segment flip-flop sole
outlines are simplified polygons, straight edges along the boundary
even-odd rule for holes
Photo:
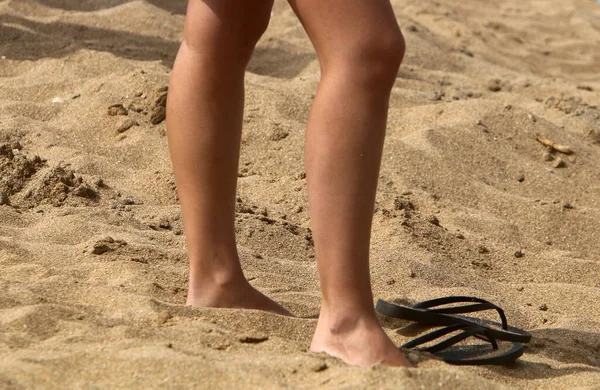
[[[505,365],[510,364],[523,355],[524,351],[523,344],[519,343],[505,342],[499,342],[498,349],[494,350],[491,344],[461,345],[456,345],[434,353],[432,354],[449,364],[456,365]]]
[[[509,325],[506,329],[502,329],[502,324],[497,322],[479,318],[455,314],[451,314],[437,313],[429,309],[421,309],[390,302],[379,299],[376,305],[376,311],[387,316],[417,322],[426,325],[446,326],[460,324],[478,326],[486,328],[496,339],[520,343],[528,343],[531,339],[531,334],[522,329]]]

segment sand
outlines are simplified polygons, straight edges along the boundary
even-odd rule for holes
[[[320,301],[302,161],[305,120],[320,76],[317,60],[303,29],[285,2],[276,0],[271,25],[258,46],[248,70],[237,218],[239,249],[246,275],[252,284],[301,316],[295,319],[258,312],[185,307],[187,261],[180,213],[167,147],[163,110],[165,90],[182,31],[184,0],[0,0],[0,389],[50,388],[315,388],[600,389],[600,50],[600,6],[593,0],[539,1],[392,1],[409,48],[392,94],[388,129],[374,218],[371,272],[375,297],[416,301],[447,295],[475,295],[502,305],[511,323],[532,331],[533,338],[520,362],[508,367],[455,367],[422,353],[417,369],[351,368],[335,359],[307,351]],[[414,337],[405,322],[381,319],[397,345]],[[572,154],[549,150],[536,137],[570,147]]]

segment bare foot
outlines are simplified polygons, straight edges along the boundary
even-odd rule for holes
[[[341,359],[348,364],[364,367],[369,367],[379,363],[389,366],[413,367],[403,354],[394,344],[383,330],[375,317],[370,315],[352,318],[339,322],[335,325],[324,316],[322,311],[312,342],[310,350],[314,352],[324,352],[330,355]]]
[[[277,314],[289,316],[293,316],[293,314],[283,307],[254,288],[244,279],[237,282],[232,282],[220,285],[205,283],[201,284],[196,289],[191,286],[188,292],[187,305],[193,306],[204,307],[232,308],[261,310]]]

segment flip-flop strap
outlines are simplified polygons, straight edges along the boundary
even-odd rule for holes
[[[502,323],[502,327],[505,331],[508,327],[507,320],[503,310],[498,306],[488,301],[476,297],[460,296],[451,296],[449,297],[439,298],[421,302],[413,305],[413,308],[422,309],[427,309],[433,312],[441,314],[456,314],[469,313],[493,309],[497,311],[500,317]],[[463,303],[465,302],[476,302],[476,304],[445,308],[433,308],[438,306],[455,303]]]
[[[431,332],[405,343],[402,347],[410,349],[451,333],[459,330],[463,330],[460,333],[432,346],[422,349],[423,351],[433,353],[441,351],[469,337],[473,336],[491,343],[494,350],[499,349],[496,340],[481,327],[460,325],[451,325]]]

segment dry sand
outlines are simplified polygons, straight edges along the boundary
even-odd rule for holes
[[[0,375],[0,388],[367,388],[552,388],[557,389],[600,388],[600,36],[600,5],[592,0],[466,1],[396,0],[393,4],[409,48],[392,95],[387,139],[375,213],[371,268],[375,297],[415,301],[452,294],[475,295],[503,305],[511,323],[531,330],[535,337],[518,363],[510,367],[454,367],[423,355],[417,369],[354,368],[328,357],[307,352],[320,297],[309,225],[302,159],[304,124],[319,77],[318,62],[301,26],[285,2],[276,0],[271,26],[260,43],[247,73],[247,101],[239,183],[238,238],[244,269],[251,283],[304,318],[285,318],[260,312],[185,308],[187,263],[180,215],[165,136],[165,123],[161,121],[161,100],[182,32],[183,0],[0,0],[0,192]],[[398,345],[414,336],[401,322],[384,324]],[[572,148],[573,154],[550,153],[535,137],[539,136]]]

